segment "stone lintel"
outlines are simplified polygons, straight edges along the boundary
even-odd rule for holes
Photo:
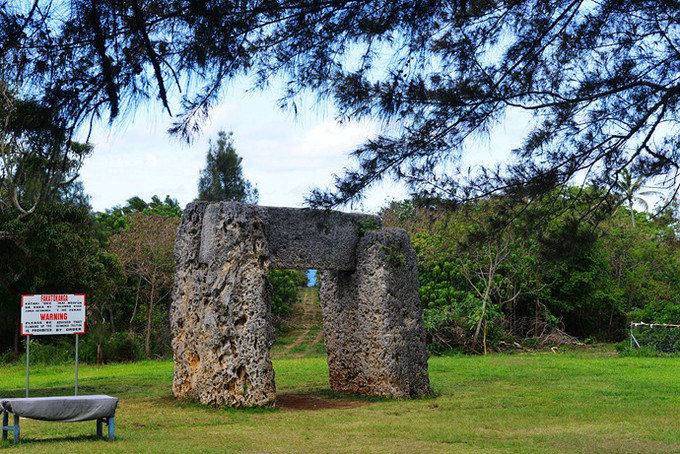
[[[368,230],[379,228],[381,224],[380,218],[371,215],[348,213],[326,210],[268,207],[259,207],[264,222],[266,235],[269,243],[270,263],[273,268],[307,268],[341,270],[354,270],[356,261],[356,247],[363,233]]]
[[[200,263],[207,263],[214,259],[216,254],[221,254],[215,239],[224,221],[223,214],[238,211],[252,212],[262,222],[267,242],[270,265],[273,268],[310,268],[346,271],[353,270],[356,265],[356,249],[361,236],[367,231],[381,228],[381,219],[376,216],[327,210],[254,206],[235,202],[219,202],[215,203],[197,202],[186,207],[189,212],[199,212],[203,214],[198,259]]]

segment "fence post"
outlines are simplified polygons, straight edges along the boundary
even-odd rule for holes
[[[632,351],[633,347],[633,322],[631,322],[630,325],[630,329],[629,333],[630,337],[630,348]]]
[[[78,382],[79,354],[79,335],[75,333],[75,384],[74,395],[77,396],[78,394]]]

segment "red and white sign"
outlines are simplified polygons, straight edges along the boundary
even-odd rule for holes
[[[85,334],[86,303],[84,294],[39,294],[37,295],[22,295],[21,320],[21,335],[27,336],[32,335],[48,335]]]

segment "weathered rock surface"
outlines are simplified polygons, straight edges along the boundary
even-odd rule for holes
[[[176,397],[186,397],[205,404],[236,406],[270,406],[275,402],[274,374],[269,355],[274,336],[270,307],[271,296],[266,277],[269,267],[315,268],[327,271],[322,274],[321,300],[332,388],[339,391],[400,398],[420,396],[428,392],[427,353],[418,296],[415,255],[406,232],[393,229],[373,230],[381,225],[378,217],[317,210],[261,207],[230,202],[190,204],[184,213],[175,245],[177,267],[171,314],[175,366],[173,390]]]
[[[256,207],[237,204],[220,203],[216,204],[192,204],[186,209],[179,229],[175,252],[178,260],[171,316],[175,368],[173,383],[173,391],[176,397],[187,397],[205,404],[236,406],[269,406],[275,403],[274,373],[268,353],[274,339],[270,305],[271,296],[266,277],[268,265],[264,227]]]
[[[323,210],[269,207],[259,207],[266,231],[272,268],[306,268],[340,270],[353,270],[355,266],[357,245],[364,231],[381,227],[381,219],[375,216]]]
[[[430,392],[427,368],[427,349],[418,294],[418,284],[416,270],[416,257],[406,232],[400,229],[386,229],[369,232],[359,242],[356,268],[355,272],[327,271],[321,275],[320,298],[324,322],[324,335],[328,357],[331,388],[336,391],[397,398],[419,397]]]

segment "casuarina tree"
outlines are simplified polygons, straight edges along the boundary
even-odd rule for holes
[[[49,106],[32,99],[22,99],[0,80],[0,248],[9,247],[27,258],[32,253],[25,239],[15,231],[19,222],[28,222],[42,203],[69,203],[87,205],[81,184],[77,181],[78,173],[84,159],[92,150],[92,146],[68,140],[61,120]],[[22,260],[16,259],[8,274],[0,271],[0,286],[14,283],[25,270],[21,265]]]
[[[206,167],[202,170],[198,184],[198,199],[205,201],[235,201],[249,203],[258,203],[258,190],[242,175],[242,159],[237,153],[233,144],[232,133],[220,131],[216,142],[211,142],[206,159]]]
[[[463,200],[504,191],[526,200],[576,178],[612,191],[624,168],[667,189],[668,202],[680,187],[680,138],[678,134],[680,101],[680,3],[676,0],[601,0],[425,1],[385,0],[302,1],[76,0],[69,2],[4,2],[0,7],[0,76],[56,107],[75,126],[107,114],[111,121],[144,100],[158,99],[169,112],[180,111],[170,130],[188,139],[197,131],[229,81],[241,74],[254,74],[259,85],[266,86],[274,75],[288,79],[282,103],[295,109],[299,93],[310,91],[334,102],[340,119],[378,118],[387,124],[383,132],[352,151],[357,164],[338,177],[334,189],[314,191],[309,200],[315,206],[336,206],[359,199],[367,187],[389,175],[407,181],[414,190]],[[521,145],[506,164],[469,171],[461,165],[461,157],[469,153],[469,138],[485,134],[513,110],[533,113],[533,122]]]

